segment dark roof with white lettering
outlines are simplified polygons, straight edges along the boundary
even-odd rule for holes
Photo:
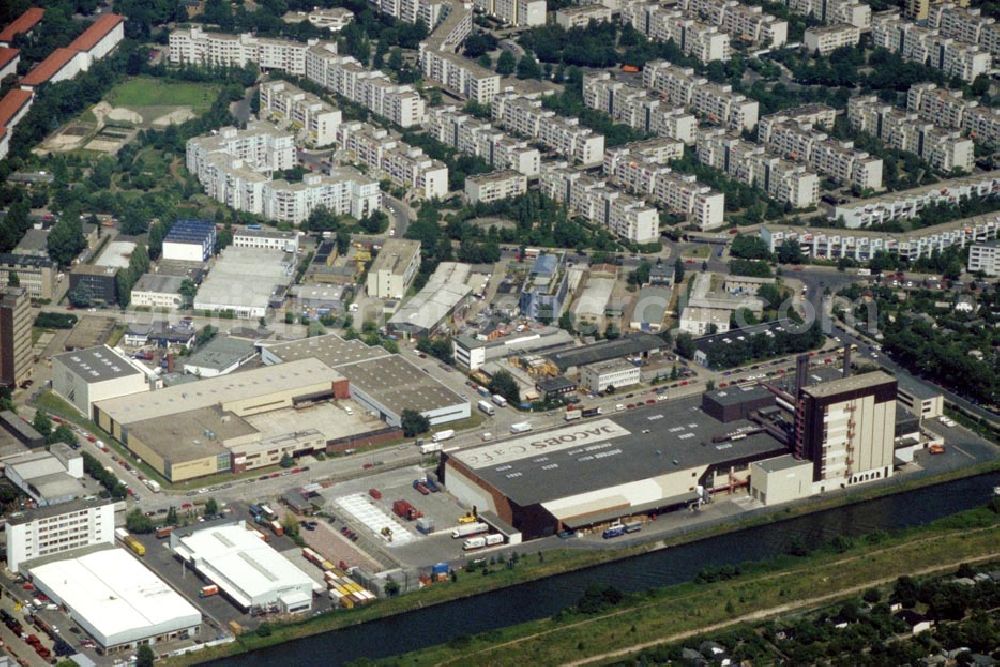
[[[698,396],[674,401],[662,402],[629,411],[576,420],[554,430],[526,434],[487,445],[453,452],[449,455],[522,507],[582,493],[598,491],[630,482],[692,468],[738,461],[758,460],[787,453],[787,449],[769,434],[757,433],[732,441],[713,443],[713,438],[756,426],[745,419],[723,423],[703,413]]]

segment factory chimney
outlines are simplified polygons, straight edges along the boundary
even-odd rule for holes
[[[850,376],[852,368],[851,363],[852,363],[851,352],[851,346],[849,343],[844,345],[843,352],[843,377],[846,378]]]
[[[809,356],[805,354],[797,356],[796,363],[796,380],[795,387],[796,398],[797,398],[802,389],[808,385]]]

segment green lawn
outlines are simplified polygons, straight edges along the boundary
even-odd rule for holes
[[[106,99],[113,107],[126,107],[132,109],[154,106],[190,106],[194,112],[199,113],[206,111],[216,99],[220,86],[211,84],[183,82],[168,82],[146,77],[136,77],[117,85],[111,90]]]

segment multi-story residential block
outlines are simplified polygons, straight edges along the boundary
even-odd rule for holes
[[[793,226],[765,224],[761,229],[760,236],[771,251],[776,251],[787,240],[795,240],[805,255],[818,259],[829,260],[848,258],[861,263],[868,262],[879,252],[897,255],[903,260],[914,261],[922,257],[927,258],[950,247],[960,247],[983,245],[998,237],[1000,230],[1000,218],[995,213],[900,233],[861,230],[811,229]]]
[[[819,201],[820,180],[819,176],[800,165],[767,153],[763,146],[744,140],[722,129],[718,128],[699,132],[696,148],[699,161],[723,172],[744,184],[762,189],[769,197],[782,204],[786,203],[795,208],[806,208],[817,205]]]
[[[366,280],[366,290],[368,295],[375,298],[388,298],[399,299],[403,297],[416,276],[420,263],[420,242],[415,240],[388,238],[369,268]]]
[[[735,0],[681,0],[679,6],[707,23],[718,26],[733,38],[769,49],[778,48],[787,41],[788,31],[787,22],[764,12],[761,7],[741,4]]]
[[[610,22],[613,14],[612,9],[601,4],[581,4],[558,9],[555,13],[555,23],[567,30],[577,27],[586,27],[590,21],[601,22]]]
[[[683,144],[679,142],[670,142],[659,139],[642,142],[637,142],[614,148],[607,152],[603,164],[603,172],[611,183],[633,193],[650,198],[671,212],[686,215],[691,223],[706,231],[720,227],[723,223],[724,205],[724,194],[714,191],[698,182],[694,176],[674,173],[666,164],[669,160],[683,157]]]
[[[262,69],[275,69],[299,76],[306,74],[306,50],[317,41],[303,42],[293,40],[258,37],[249,33],[237,35],[207,32],[199,25],[194,25],[187,29],[179,29],[172,31],[169,37],[169,59],[172,64],[230,67],[243,67],[252,62]]]
[[[14,387],[30,376],[33,359],[32,348],[32,327],[33,319],[27,290],[21,287],[8,287],[0,291],[0,386]]]
[[[759,103],[744,96],[733,92],[731,86],[712,83],[706,79],[695,76],[693,69],[677,67],[665,61],[651,61],[646,64],[643,73],[643,85],[661,97],[665,103],[676,106],[682,106],[712,123],[721,125],[741,131],[753,129],[757,124],[759,116]]]
[[[971,84],[980,74],[988,74],[992,66],[991,53],[977,46],[944,36],[937,29],[921,26],[902,19],[897,11],[885,11],[878,14],[872,21],[872,45],[899,54],[905,61],[925,64],[942,71],[947,77],[957,77]]]
[[[543,163],[540,175],[540,187],[542,192],[555,201],[565,204],[571,213],[607,227],[612,233],[637,243],[647,243],[655,241],[659,236],[659,215],[657,210],[638,199],[609,186],[603,181],[568,167],[563,160]]]
[[[481,104],[489,104],[496,95],[501,92],[502,78],[498,73],[483,67],[471,60],[447,51],[438,51],[431,49],[425,49],[420,51],[420,63],[424,78],[442,84],[452,93]]]
[[[978,244],[974,244],[970,246],[967,268],[968,272],[973,273],[981,272],[987,276],[992,277],[1000,276],[1000,244],[994,241],[988,243]]]
[[[581,125],[578,118],[566,118],[558,116],[554,112],[543,109],[541,100],[522,96],[514,93],[505,93],[494,98],[491,107],[493,121],[499,126],[521,135],[534,139],[565,158],[578,162],[585,166],[594,166],[602,162],[604,151],[604,136],[588,128]]]
[[[475,7],[489,16],[509,25],[516,26],[536,26],[545,24],[547,8],[546,0],[475,0]]]
[[[284,81],[268,81],[260,85],[260,105],[262,114],[291,123],[294,128],[300,128],[308,142],[317,146],[329,145],[335,141],[337,127],[342,123],[342,112],[318,97]]]
[[[252,121],[243,131],[234,127],[226,127],[209,136],[193,138],[187,142],[186,163],[189,173],[200,174],[203,169],[203,164],[212,154],[224,154],[229,157],[241,160],[247,169],[263,173],[268,172],[290,170],[295,166],[295,148],[293,135],[263,121]]]
[[[515,171],[498,171],[485,174],[480,174],[466,177],[465,184],[465,193],[470,203],[489,203],[518,196],[524,194],[527,188],[527,179],[525,175]]]
[[[354,57],[338,55],[334,43],[320,43],[309,46],[304,55],[305,77],[329,90],[350,100],[404,128],[421,125],[426,117],[426,103],[410,85],[394,84],[383,71],[364,68]]]
[[[583,79],[583,95],[586,106],[607,113],[616,121],[658,136],[690,143],[694,142],[698,121],[693,115],[664,101],[646,89],[627,82],[615,80],[609,71],[585,72]]]
[[[761,119],[758,135],[760,141],[764,146],[785,158],[806,163],[815,171],[825,174],[838,181],[862,189],[879,190],[883,188],[882,175],[882,160],[871,156],[867,153],[854,149],[853,142],[831,140],[826,133],[815,130],[814,126],[831,127],[836,114],[835,110],[819,105],[810,105],[796,109],[775,113]]]
[[[855,26],[844,23],[834,23],[821,26],[811,26],[805,30],[804,41],[807,49],[811,52],[818,52],[822,55],[828,55],[839,48],[856,46],[860,38],[860,30]]]
[[[513,139],[487,122],[460,111],[454,105],[431,108],[426,130],[433,138],[464,153],[482,158],[498,170],[514,170],[529,177],[538,176],[540,164],[540,155],[538,149],[529,145],[526,141]]]
[[[786,0],[786,4],[792,12],[805,16],[811,17],[823,23],[848,23],[862,30],[866,30],[872,25],[872,12],[870,6],[855,0]]]
[[[56,282],[57,266],[46,256],[0,253],[0,287],[9,287],[11,273],[16,274],[20,286],[24,288],[31,299],[52,299]]]
[[[350,215],[359,219],[368,216],[380,208],[382,195],[378,181],[350,167],[344,167],[330,170],[329,174],[306,174],[299,183],[290,183],[284,180],[274,180],[265,185],[263,193],[263,215],[270,219],[298,224],[307,218],[314,209],[322,207],[338,215]]]
[[[623,20],[651,39],[663,41],[673,40],[684,54],[694,57],[703,63],[718,61],[728,61],[732,54],[729,34],[724,32],[716,25],[711,25],[690,17],[684,11],[652,2],[636,2],[625,7],[622,12]]]
[[[448,191],[448,168],[442,161],[429,158],[421,149],[393,138],[387,130],[374,127],[366,123],[352,122],[343,124],[338,129],[337,141],[343,153],[357,162],[367,165],[370,174],[379,177],[386,177],[395,183],[414,190],[418,197],[429,199],[445,197]]]
[[[960,171],[971,172],[974,165],[974,146],[971,140],[962,138],[959,132],[940,129],[931,122],[923,119],[916,113],[908,113],[874,96],[861,96],[850,99],[848,105],[848,119],[853,130],[869,133],[894,148],[914,153],[926,160],[938,171]]]
[[[915,217],[922,210],[928,206],[943,204],[954,205],[970,197],[985,197],[1000,194],[1000,177],[990,173],[983,173],[949,179],[935,184],[882,195],[874,198],[860,200],[834,207],[831,218],[836,219],[843,218],[848,229],[852,229],[880,224],[888,221]]]
[[[8,517],[5,532],[7,560],[7,566],[13,572],[18,572],[23,563],[34,559],[61,554],[96,545],[113,545],[115,538],[114,503],[106,500],[78,500],[67,503],[15,512]]]
[[[911,87],[907,94],[907,109],[917,113],[921,118],[929,121],[940,127],[956,129],[960,129],[977,143],[995,144],[1000,143],[1000,109],[980,107],[977,101],[964,99],[960,91],[953,91],[942,89],[931,83],[920,83]]]
[[[977,45],[994,56],[1000,55],[1000,27],[994,19],[982,16],[981,9],[964,7],[949,2],[935,5],[928,10],[927,25],[938,30],[942,36],[957,39],[967,43]]]
[[[75,78],[81,72],[86,71],[96,62],[112,51],[124,38],[125,17],[117,14],[107,13],[99,16],[83,33],[64,48],[57,48],[44,60],[29,71],[19,82],[21,89],[32,90],[45,83],[55,83]]]
[[[430,28],[436,26],[447,14],[453,3],[443,0],[370,0],[374,7],[384,13],[408,23],[422,23]]]

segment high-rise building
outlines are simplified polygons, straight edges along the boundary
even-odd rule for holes
[[[15,386],[30,375],[32,346],[31,336],[32,322],[29,298],[24,288],[7,286],[0,297],[0,386]]]
[[[99,544],[114,544],[114,504],[108,501],[78,500],[71,502],[14,513],[7,519],[6,540],[8,566],[12,572],[17,572],[23,562],[34,559],[64,553]]]
[[[823,491],[888,477],[893,472],[896,413],[897,380],[882,370],[848,377],[814,386],[799,386],[796,419],[795,447],[797,457],[812,461],[815,490]]]

